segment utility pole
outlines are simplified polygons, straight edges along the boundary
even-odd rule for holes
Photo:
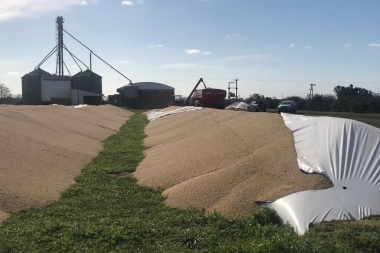
[[[235,79],[234,81],[228,82],[228,99],[229,99],[228,103],[230,104],[231,91],[230,93],[231,85],[234,85],[235,85],[235,88],[233,88],[233,86],[232,87],[232,89],[236,89],[235,90],[235,94],[234,94],[236,98],[236,103],[238,100],[238,96],[237,92],[238,88],[237,83],[239,79]]]
[[[230,105],[231,91],[230,93],[231,85],[233,85],[235,84],[235,82],[228,82],[228,102]]]
[[[237,84],[239,79],[235,79],[236,88],[235,86],[236,92],[236,102],[238,102],[238,95],[237,90],[238,92],[238,88]]]
[[[316,84],[308,84],[311,86],[310,91],[309,98],[311,99],[313,96],[313,86],[316,86]]]

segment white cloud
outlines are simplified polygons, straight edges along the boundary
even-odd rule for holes
[[[311,47],[309,46],[305,46],[304,49],[307,50],[311,49]]]
[[[380,44],[373,43],[368,45],[371,47],[380,47]]]
[[[86,2],[86,4],[90,3],[91,4],[95,4],[99,1],[97,0],[83,0],[80,2]]]
[[[295,47],[295,43],[293,43],[288,46],[290,47]]]
[[[120,60],[119,63],[122,64],[128,64],[131,62],[124,60]]]
[[[133,3],[135,2],[131,1],[127,0],[129,1],[125,0],[122,2],[122,5],[132,6],[135,4]]]
[[[184,52],[188,54],[196,54],[209,55],[213,52],[209,51],[202,51],[198,49],[186,49]]]
[[[185,53],[190,54],[198,54],[202,52],[198,49],[187,49],[186,48]]]
[[[161,68],[167,69],[171,69],[186,68],[193,67],[196,65],[192,63],[175,63],[173,64],[166,64],[161,66]]]
[[[158,44],[156,45],[151,45],[148,47],[155,48],[161,48],[164,46],[162,44]]]
[[[85,5],[91,3],[95,4],[98,0],[64,0],[66,1],[58,0],[33,0],[25,1],[5,0],[1,0],[0,5],[0,22],[3,21],[12,19],[20,17],[30,17],[40,13],[55,12],[60,10],[64,10],[72,6],[79,5]]]
[[[139,4],[143,4],[144,2],[144,0],[123,0],[122,3],[122,5],[133,6],[135,5],[135,3]]]
[[[19,75],[19,73],[17,72],[8,72],[7,75]]]
[[[342,47],[347,48],[351,47],[351,45],[350,44],[346,44]]]
[[[226,37],[229,38],[236,38],[241,36],[238,34],[227,34]]]

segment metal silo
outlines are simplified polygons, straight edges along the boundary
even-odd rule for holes
[[[72,89],[75,89],[85,91],[102,94],[102,77],[99,75],[89,70],[85,70],[87,71],[80,72],[72,76]]]
[[[45,71],[39,68],[38,68],[27,74],[25,74],[22,78],[22,96],[23,104],[30,105],[38,105],[42,104],[41,95],[41,86],[42,78],[47,77],[51,77],[52,75]]]

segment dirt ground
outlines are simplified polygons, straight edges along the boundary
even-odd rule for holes
[[[150,147],[146,152],[146,157],[139,166],[134,175],[142,185],[163,189],[167,204],[175,207],[186,208],[197,208],[211,212],[215,211],[228,216],[244,216],[259,208],[255,201],[273,201],[292,193],[307,190],[328,188],[332,186],[331,181],[320,175],[305,174],[298,169],[292,134],[285,125],[280,115],[273,113],[251,113],[240,111],[204,109],[162,117],[149,123],[146,129],[145,145]]]
[[[0,222],[11,213],[31,207],[38,207],[58,199],[61,193],[74,183],[74,178],[80,174],[82,168],[94,158],[101,150],[105,139],[117,131],[128,119],[133,113],[113,106],[88,106],[79,108],[55,105],[47,106],[20,106],[0,105],[0,218]]]
[[[167,197],[166,203],[174,207],[203,209],[209,212],[216,211],[226,215],[245,215],[253,211],[258,207],[255,201],[273,201],[291,193],[311,189],[322,189],[331,186],[330,181],[322,176],[305,174],[298,169],[291,131],[286,128],[280,115],[272,113],[251,113],[239,111],[203,109],[167,116],[150,122],[145,130],[148,136],[144,142],[149,148],[146,152],[146,157],[139,166],[134,174],[140,184],[162,189]],[[62,192],[74,183],[74,178],[80,174],[82,168],[94,158],[102,148],[104,140],[118,130],[133,113],[113,106],[88,106],[80,108],[61,106],[12,106],[0,105],[0,222],[14,212],[31,207],[38,207],[57,200]]]

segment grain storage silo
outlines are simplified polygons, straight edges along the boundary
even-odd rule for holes
[[[120,106],[124,106],[133,108],[146,109],[151,109],[167,107],[173,99],[174,93],[174,88],[167,85],[161,83],[151,82],[138,82],[140,83],[135,83],[116,89],[119,93],[120,97]]]
[[[27,74],[25,74],[22,78],[22,96],[23,104],[32,105],[39,105],[42,103],[41,96],[41,84],[42,78],[52,76],[52,75],[45,71],[39,68],[38,68]]]
[[[102,77],[95,73],[90,70],[86,70],[78,73],[74,75],[71,79],[71,87],[73,90],[73,100],[75,100],[74,104],[83,104],[98,105],[102,104]],[[75,98],[77,94],[79,98]]]
[[[76,89],[80,90],[85,91],[102,94],[102,77],[99,75],[95,73],[90,70],[86,70],[78,73],[73,76],[72,77],[72,89]]]

